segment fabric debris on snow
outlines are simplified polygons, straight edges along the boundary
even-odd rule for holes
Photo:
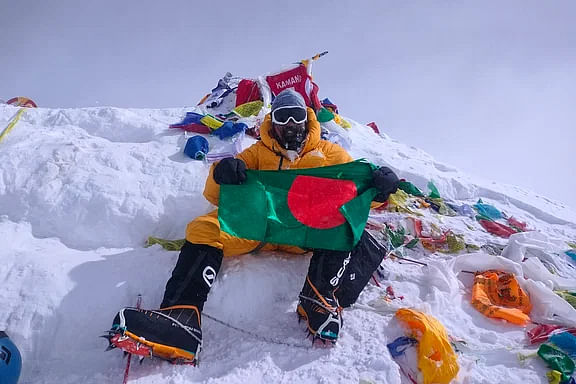
[[[262,101],[258,100],[249,102],[239,105],[232,110],[233,113],[241,117],[248,117],[256,115],[260,112],[264,105]]]
[[[428,197],[432,198],[433,199],[439,198],[441,197],[437,188],[433,182],[431,181],[429,181],[427,185],[430,191]]]
[[[492,220],[497,220],[503,218],[502,214],[498,209],[491,205],[483,202],[480,198],[477,203],[473,205],[473,206],[481,217],[486,218]]]
[[[325,98],[321,101],[321,105],[325,108],[329,110],[333,113],[338,114],[338,109],[337,105],[332,102],[331,102],[329,98]]]
[[[451,232],[447,234],[446,239],[446,243],[448,247],[448,252],[451,253],[457,253],[461,251],[466,250],[470,245],[465,243],[463,236],[464,235],[458,235]],[[446,252],[442,250],[441,250],[441,252]]]
[[[203,124],[190,123],[183,126],[171,126],[171,128],[178,128],[182,129],[187,132],[191,132],[201,134],[210,134],[212,133],[212,129],[208,127]]]
[[[576,309],[576,292],[572,292],[565,290],[558,290],[554,292],[561,297],[569,303],[570,305]]]
[[[262,96],[260,90],[258,83],[256,81],[249,79],[243,79],[239,82],[236,94],[236,98],[235,107],[238,108],[238,107],[252,102],[261,101]]]
[[[322,108],[316,112],[317,116],[317,120],[321,123],[324,123],[330,121],[334,119],[334,114],[327,109],[326,108]]]
[[[554,370],[548,371],[546,375],[549,381],[549,384],[562,384],[562,373],[558,371]]]
[[[209,114],[204,116],[200,119],[201,123],[211,128],[211,129],[215,129],[219,128],[223,125],[223,121]]]
[[[209,144],[205,137],[199,135],[195,135],[187,139],[186,144],[184,149],[184,153],[191,158],[198,160],[203,160],[206,156],[209,150]]]
[[[497,222],[484,219],[477,220],[482,226],[485,229],[492,234],[504,238],[508,238],[512,235],[517,233],[516,230],[503,224]]]
[[[532,306],[529,297],[520,286],[514,275],[500,271],[490,270],[475,275],[471,302],[472,306],[487,317],[503,319],[511,323],[518,325],[526,325],[530,320],[529,316]]]
[[[399,367],[401,372],[414,384],[418,384],[421,374],[418,370],[416,362],[417,358],[417,349],[418,341],[414,338],[402,336],[387,344],[387,348],[392,357]]]
[[[447,205],[455,211],[458,215],[463,216],[474,218],[476,215],[476,213],[470,204],[457,204],[453,202],[446,202]]]
[[[513,217],[509,217],[507,220],[508,225],[513,228],[517,230],[519,232],[523,232],[527,230],[527,224],[518,220]]]
[[[380,131],[376,123],[375,122],[371,122],[366,124],[368,127],[372,128],[372,129],[376,134],[380,134]]]
[[[414,200],[410,200],[410,196],[405,192],[400,189],[393,194],[389,196],[387,209],[390,211],[397,212],[406,213],[417,216],[423,216],[423,214],[414,210],[409,206],[413,206],[415,202]]]
[[[177,123],[169,125],[170,128],[178,128],[186,130],[193,130],[189,128],[191,126],[202,125],[201,120],[204,116],[204,115],[193,112],[187,112],[183,120]],[[205,132],[197,132],[200,133],[209,133],[210,131],[209,127],[203,126],[206,127]]]
[[[212,135],[219,137],[221,139],[223,139],[234,136],[238,133],[243,132],[247,129],[247,125],[243,123],[235,123],[228,121],[226,121],[218,128],[212,131]]]
[[[491,243],[486,243],[481,246],[480,249],[487,253],[487,254],[495,256],[499,256],[501,255],[504,248],[504,246],[499,244]]]
[[[401,179],[399,183],[398,188],[409,194],[415,196],[422,197],[424,196],[423,192],[410,182],[405,180],[406,179]]]
[[[145,245],[145,247],[149,247],[156,244],[160,245],[164,249],[170,251],[180,251],[185,242],[185,239],[173,240],[164,239],[156,237],[149,236]]]
[[[218,82],[217,86],[212,89],[211,93],[204,97],[199,103],[207,108],[215,109],[221,106],[228,111],[235,107],[236,99],[236,90],[241,79],[238,77],[234,76],[228,71]]]
[[[561,333],[554,334],[550,337],[549,341],[560,349],[572,358],[576,358],[576,337],[569,332],[563,332]]]
[[[527,330],[527,334],[529,341],[531,345],[541,343],[546,341],[554,334],[567,332],[571,334],[576,336],[576,328],[570,328],[564,327],[560,325],[544,324],[539,324],[533,327],[532,327]]]
[[[542,344],[539,348],[537,354],[547,363],[548,367],[552,369],[562,373],[562,378],[561,382],[570,380],[570,377],[574,371],[575,367],[575,363],[568,355],[556,348],[548,344]]]
[[[422,220],[410,217],[407,220],[409,230],[414,237],[419,240],[423,247],[428,250],[433,252],[440,251],[448,251],[445,246],[447,246],[447,236],[451,231],[443,231],[433,224],[427,224],[425,233],[423,230],[423,224]]]
[[[440,384],[449,383],[457,376],[459,369],[456,355],[450,343],[447,332],[442,324],[434,317],[412,309],[403,308],[396,312],[396,318],[401,322],[407,326],[410,332],[418,341],[418,367],[422,375],[422,383],[427,384],[436,383]]]
[[[437,198],[427,197],[429,198],[425,198],[425,201],[430,204],[431,208],[435,210],[438,213],[445,216],[457,216],[458,214],[457,212],[453,210],[450,206],[446,204],[442,198]]]
[[[396,338],[392,343],[387,344],[387,347],[392,357],[395,358],[400,356],[404,353],[405,349],[411,346],[416,345],[419,343],[415,338],[404,336]]]

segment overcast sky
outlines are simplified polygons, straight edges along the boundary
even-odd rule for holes
[[[576,207],[576,168],[574,164],[576,136],[576,1],[567,0],[335,1],[40,1],[36,2],[0,0],[0,99],[26,95],[45,107],[109,106],[158,108],[194,105],[228,71],[243,77],[254,77],[328,49],[329,54],[314,64],[314,75],[322,97],[328,97],[339,106],[340,113],[360,122],[376,121],[381,130],[400,141],[423,149],[439,160],[474,175],[523,187]]]

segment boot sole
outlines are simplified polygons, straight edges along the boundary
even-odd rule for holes
[[[195,354],[175,347],[149,341],[134,334],[126,330],[123,335],[119,334],[115,335],[110,341],[114,346],[128,353],[134,354],[143,357],[156,357],[170,362],[174,364],[181,364],[196,365],[197,361]]]

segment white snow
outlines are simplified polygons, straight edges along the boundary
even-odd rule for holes
[[[21,349],[24,364],[21,383],[120,383],[126,363],[119,351],[103,352],[108,342],[97,337],[110,327],[113,316],[120,307],[134,305],[138,293],[142,293],[144,307],[157,308],[178,253],[166,251],[159,246],[142,247],[148,235],[174,239],[183,238],[186,223],[212,208],[202,195],[209,164],[189,159],[182,153],[185,137],[180,131],[168,129],[168,124],[179,121],[186,109],[122,109],[108,107],[75,109],[30,109],[0,144],[0,267],[0,325]],[[483,253],[465,256],[413,253],[409,256],[429,263],[428,267],[385,260],[388,277],[382,288],[369,284],[356,307],[344,311],[344,327],[340,341],[334,348],[312,348],[295,316],[296,299],[307,269],[308,257],[268,253],[226,259],[205,308],[205,313],[241,329],[262,335],[259,339],[203,317],[204,344],[199,367],[174,366],[158,360],[146,360],[143,365],[133,364],[130,383],[361,383],[407,383],[385,345],[404,333],[392,316],[398,306],[418,308],[438,318],[452,337],[465,340],[468,346],[459,355],[460,372],[457,383],[547,383],[545,364],[536,357],[520,362],[517,353],[532,354],[535,348],[527,346],[524,328],[486,318],[469,305],[472,277],[458,272],[470,258],[492,263],[496,259]],[[442,196],[471,204],[480,198],[513,216],[559,244],[576,239],[576,214],[564,205],[518,188],[473,178],[435,160],[423,151],[375,133],[368,127],[353,122],[349,135],[352,156],[390,167],[425,191],[428,180],[433,180]],[[469,218],[440,216],[428,211],[423,218],[465,235],[467,242],[483,245],[487,242],[506,245],[507,240],[494,237]],[[575,263],[559,256],[557,284],[573,284],[576,274]],[[554,281],[542,278],[543,283],[522,280],[530,293],[545,297]],[[379,299],[388,284],[405,300],[385,304]],[[18,109],[0,105],[0,129],[6,126]],[[370,218],[376,222],[399,222],[404,216],[397,213],[379,213]],[[550,314],[553,299],[534,308],[543,319]],[[539,264],[523,271],[538,277]],[[229,145],[210,138],[213,147]],[[518,263],[506,260],[514,268],[522,268]],[[562,307],[567,317],[576,313]],[[244,148],[253,141],[245,137]]]

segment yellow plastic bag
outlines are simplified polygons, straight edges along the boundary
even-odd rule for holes
[[[459,368],[457,361],[457,357],[450,344],[446,330],[438,320],[431,316],[415,310],[402,308],[396,312],[397,319],[405,324],[412,332],[414,337],[419,341],[418,348],[418,367],[422,374],[424,384],[449,384],[457,375]]]

